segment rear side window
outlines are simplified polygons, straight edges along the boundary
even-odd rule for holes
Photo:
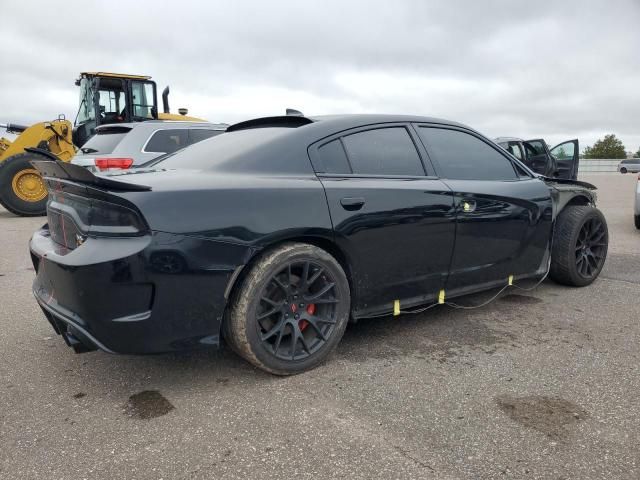
[[[188,129],[169,129],[167,130],[158,130],[152,134],[144,148],[144,152],[165,153],[172,153],[187,146],[188,144]]]
[[[98,131],[97,134],[92,137],[82,146],[81,150],[85,153],[100,153],[107,154],[112,153],[117,146],[122,140],[125,137],[126,133],[121,131],[115,133],[111,132],[102,132]]]
[[[489,145],[473,135],[461,131],[439,128],[419,127],[418,131],[421,138],[425,143],[430,155],[434,157],[440,168],[442,177],[451,179],[474,180],[516,180],[516,173],[510,161]]]
[[[381,128],[359,132],[343,137],[344,146],[354,174],[379,175],[424,176],[425,174],[421,161],[415,146],[407,130],[403,127],[391,127],[389,128]]]
[[[189,129],[189,140],[190,144],[196,143],[220,134],[225,132],[222,130],[218,130],[206,129],[200,128],[202,129]]]
[[[349,165],[345,151],[339,138],[337,139],[325,144],[318,148],[317,155],[321,162],[320,167],[324,173],[339,174],[351,174],[351,169]]]

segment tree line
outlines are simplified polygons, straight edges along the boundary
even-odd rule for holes
[[[615,134],[609,134],[595,142],[593,146],[588,146],[584,149],[583,154],[584,158],[591,159],[623,159],[627,158],[626,150],[621,140],[616,137]],[[634,157],[640,158],[640,147],[637,152],[634,153]]]

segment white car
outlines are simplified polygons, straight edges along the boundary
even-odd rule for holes
[[[634,210],[634,222],[637,229],[640,229],[640,174],[638,177],[638,181],[636,185],[635,201]]]
[[[622,160],[618,165],[618,171],[623,174],[628,173],[640,173],[640,158],[633,158],[631,159]]]

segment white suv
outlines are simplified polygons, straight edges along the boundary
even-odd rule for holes
[[[72,159],[71,163],[85,167],[95,172],[134,168],[165,154],[172,153],[193,144],[225,132],[227,125],[202,122],[146,121],[144,122],[112,124],[97,126],[95,135],[88,140],[80,149],[80,153]]]

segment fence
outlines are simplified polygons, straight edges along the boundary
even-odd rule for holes
[[[617,159],[580,159],[579,168],[579,173],[613,173],[617,172],[617,166],[621,160]]]

